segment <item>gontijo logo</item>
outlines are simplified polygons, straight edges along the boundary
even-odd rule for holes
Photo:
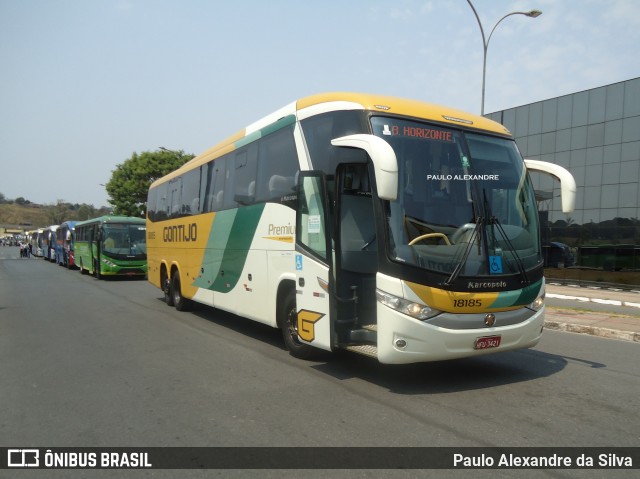
[[[185,224],[163,227],[163,242],[196,242],[198,232],[196,223],[189,224]]]

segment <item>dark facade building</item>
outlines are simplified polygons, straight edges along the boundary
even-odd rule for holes
[[[571,273],[581,279],[639,284],[633,275],[619,274],[640,269],[640,77],[626,81],[489,114],[488,117],[503,124],[511,130],[524,157],[552,162],[567,168],[574,175],[577,185],[576,209],[567,215],[561,212],[559,183],[547,176],[532,172],[531,176],[536,190],[541,220],[541,228],[548,266],[564,268],[572,266],[575,271]]]

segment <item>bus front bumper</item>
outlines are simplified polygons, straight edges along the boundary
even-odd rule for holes
[[[435,361],[477,356],[533,347],[538,343],[541,337],[544,323],[544,306],[525,320],[516,324],[500,326],[501,314],[495,312],[496,320],[495,326],[470,329],[454,329],[431,325],[427,322],[415,319],[378,303],[378,325],[377,352],[379,362],[389,364],[400,364]]]

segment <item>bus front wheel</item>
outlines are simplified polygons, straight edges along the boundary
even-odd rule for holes
[[[298,333],[297,309],[296,302],[296,292],[293,288],[286,296],[285,300],[279,313],[280,316],[279,321],[281,327],[286,348],[292,356],[301,359],[310,359],[314,357],[318,354],[319,350],[301,342]]]
[[[176,269],[173,274],[171,283],[170,288],[170,292],[171,300],[173,304],[178,311],[185,311],[189,310],[191,304],[190,300],[182,296],[181,291],[181,286],[179,273]]]

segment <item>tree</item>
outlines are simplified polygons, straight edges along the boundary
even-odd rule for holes
[[[186,154],[182,151],[161,150],[152,152],[133,153],[131,157],[121,164],[117,165],[109,181],[105,186],[110,197],[108,201],[114,208],[114,213],[120,215],[145,217],[147,194],[151,183],[181,166],[195,156],[191,154]]]
[[[45,209],[50,224],[54,225],[58,225],[69,218],[69,214],[68,203],[61,199],[57,199],[56,205],[47,207]]]
[[[94,209],[92,206],[86,204],[80,205],[77,210],[76,215],[77,220],[82,221],[87,220],[93,217],[94,215]]]

